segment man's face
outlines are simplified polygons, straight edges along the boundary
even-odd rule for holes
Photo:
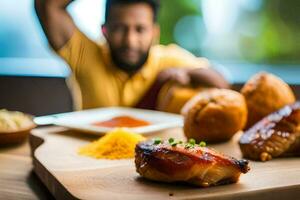
[[[128,72],[134,72],[140,68],[146,61],[148,56],[149,50],[153,42],[153,40],[158,34],[158,26],[154,22],[153,10],[148,4],[144,3],[137,3],[133,4],[123,4],[113,5],[110,11],[108,19],[102,30],[104,35],[105,36],[110,47],[112,58],[115,64],[120,68]]]

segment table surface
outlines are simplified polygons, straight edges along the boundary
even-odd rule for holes
[[[30,153],[30,147],[27,139],[24,143],[17,145],[5,147],[0,147],[0,199],[10,200],[11,199],[54,199],[54,198],[33,171],[32,161]]]
[[[33,171],[32,161],[30,154],[30,149],[28,141],[23,142],[25,143],[7,147],[0,147],[0,199],[10,200],[11,199],[28,199],[32,200],[37,199],[54,199],[53,197],[47,189],[38,178]]]

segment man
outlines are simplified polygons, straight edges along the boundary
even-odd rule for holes
[[[35,0],[35,5],[36,11],[44,31],[52,48],[69,64],[76,79],[79,84],[82,96],[82,109],[109,106],[136,106],[149,96],[151,97],[155,96],[152,89],[154,85],[158,83],[162,84],[169,80],[173,80],[181,84],[188,84],[191,82],[208,86],[219,87],[228,87],[227,82],[217,73],[208,67],[208,63],[206,59],[197,58],[188,52],[175,45],[164,46],[160,45],[153,45],[159,36],[159,28],[157,21],[158,4],[157,0],[108,0],[106,4],[106,9],[105,22],[102,26],[102,32],[106,39],[107,43],[99,45],[89,39],[77,28],[66,10],[67,6],[71,3],[71,0]],[[153,101],[151,107],[149,104],[149,108],[153,108]],[[159,83],[155,81],[159,79]]]

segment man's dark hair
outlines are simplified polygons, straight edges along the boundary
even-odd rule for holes
[[[151,7],[153,11],[154,20],[156,23],[157,19],[158,12],[159,6],[159,0],[107,0],[106,3],[105,18],[105,22],[109,21],[108,20],[111,9],[113,6],[118,4],[121,5],[131,4],[140,3],[145,3],[151,6]]]

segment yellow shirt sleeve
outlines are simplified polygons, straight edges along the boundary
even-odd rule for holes
[[[119,101],[120,88],[118,86],[116,82],[116,78],[114,78],[111,65],[105,63],[105,51],[103,47],[90,39],[77,28],[70,39],[62,48],[57,51],[57,54],[63,58],[68,64],[72,71],[72,76],[73,80],[70,84],[80,87],[74,87],[73,94],[73,97],[78,100],[76,102],[80,103],[76,107],[85,109],[88,108],[117,105]]]
[[[70,39],[62,48],[57,51],[57,54],[63,58],[69,65],[71,69],[75,74],[79,74],[79,72],[84,65],[85,68],[88,67],[86,64],[87,59],[95,59],[95,57],[98,57],[97,52],[98,54],[100,49],[98,45],[98,44],[90,39],[78,29],[75,29],[74,33]]]

